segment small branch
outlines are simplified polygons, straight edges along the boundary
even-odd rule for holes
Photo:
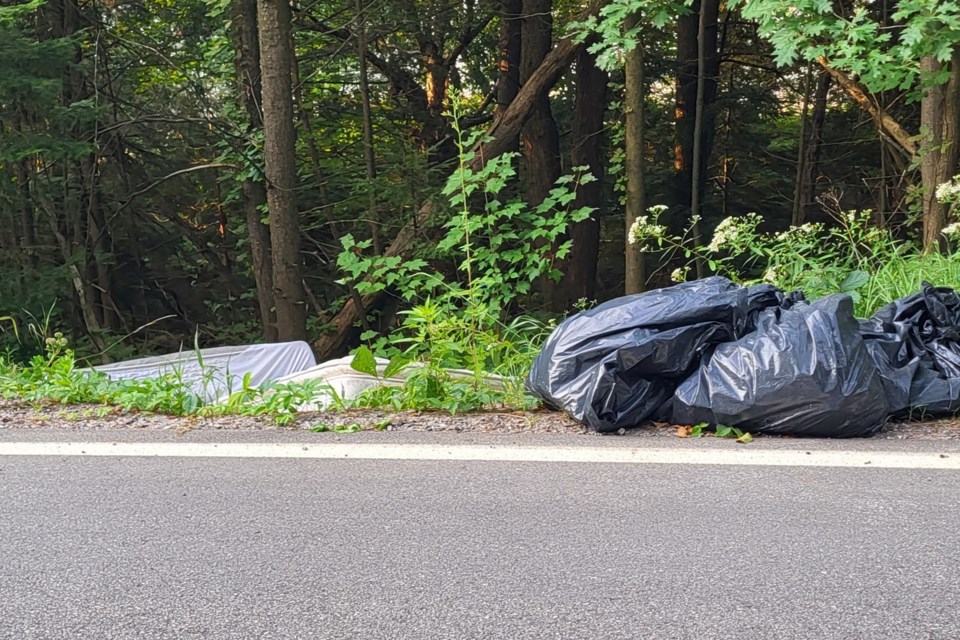
[[[444,58],[444,65],[451,66],[457,61],[467,47],[483,32],[493,19],[494,15],[490,14],[474,25],[465,28],[453,50]]]
[[[155,188],[166,181],[183,174],[209,169],[226,168],[236,169],[236,165],[225,163],[209,163],[211,164],[200,165],[186,168],[175,171],[154,181],[148,185],[131,193],[114,214],[114,216],[126,207],[137,197]]]

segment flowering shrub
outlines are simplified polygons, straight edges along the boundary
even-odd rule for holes
[[[672,270],[671,280],[682,283],[689,277],[692,263],[703,260],[711,271],[741,283],[768,282],[786,290],[801,289],[812,299],[835,292],[849,293],[857,304],[858,312],[869,315],[880,304],[918,289],[920,279],[926,277],[940,284],[960,286],[960,259],[953,256],[923,257],[915,246],[896,240],[889,231],[872,224],[871,211],[848,211],[836,216],[837,224],[829,227],[820,223],[809,223],[774,233],[760,232],[764,219],[755,213],[725,219],[718,224],[707,246],[695,247],[688,242],[689,230],[681,236],[672,235],[658,220],[664,208],[652,208],[630,229],[630,241],[648,251],[655,247],[665,252],[664,265],[682,258],[684,265]],[[955,267],[958,272],[957,277],[946,271]],[[890,283],[882,284],[887,277]]]
[[[707,251],[714,254],[723,251],[727,251],[735,254],[748,251],[750,246],[758,237],[757,230],[764,220],[754,212],[740,217],[729,217],[720,222],[716,228],[711,242],[707,247]]]
[[[935,193],[936,198],[938,202],[951,205],[951,211],[955,214],[960,206],[960,174],[947,182],[939,185]],[[960,240],[960,222],[953,222],[945,227],[941,233],[949,240]]]
[[[951,180],[938,186],[935,193],[937,201],[942,203],[955,205],[960,204],[960,174]]]

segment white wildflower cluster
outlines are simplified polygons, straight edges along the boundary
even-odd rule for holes
[[[788,230],[777,233],[773,238],[778,242],[800,242],[814,240],[823,230],[823,225],[820,223],[806,223],[799,226],[791,226]]]
[[[941,233],[948,238],[953,239],[960,237],[960,222],[955,222],[942,229]]]
[[[774,284],[779,281],[779,273],[775,267],[769,267],[764,274],[763,279],[766,282]]]
[[[640,251],[652,251],[652,241],[657,241],[663,238],[667,235],[668,231],[666,227],[658,223],[656,217],[646,216],[641,216],[636,219],[630,229],[628,235],[628,240],[630,244],[641,244]]]
[[[679,283],[686,282],[689,274],[690,268],[689,266],[681,268],[675,269],[671,274],[671,281]]]
[[[757,228],[763,221],[761,217],[755,213],[750,213],[744,216],[727,218],[721,221],[716,228],[712,239],[707,248],[708,251],[715,253],[725,249],[737,249],[755,238]]]
[[[956,203],[960,204],[960,176],[956,176],[951,180],[938,186],[935,193],[937,201],[941,203]]]
[[[866,210],[848,210],[839,215],[839,220],[842,225],[849,229],[861,229],[871,226],[872,211],[868,209]]]

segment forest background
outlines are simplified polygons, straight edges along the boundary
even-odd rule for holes
[[[960,287],[960,264],[952,250],[960,120],[960,6],[951,0],[861,0],[611,0],[591,3],[562,0],[318,0],[292,3],[259,0],[2,0],[0,14],[0,310],[12,326],[62,330],[78,353],[100,362],[191,347],[307,339],[322,359],[367,344],[387,357],[432,340],[435,357],[472,368],[497,369],[493,346],[542,334],[552,319],[599,301],[713,273],[803,287],[813,296],[839,289],[856,295],[863,313],[927,280]],[[8,329],[0,338],[8,355],[23,359],[45,348]],[[462,337],[484,332],[494,336],[484,343]]]

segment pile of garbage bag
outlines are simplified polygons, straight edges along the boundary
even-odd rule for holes
[[[656,420],[681,425],[729,425],[756,433],[832,437],[867,436],[879,430],[890,416],[907,414],[940,415],[960,412],[960,297],[954,290],[925,285],[921,292],[889,304],[866,321],[855,318],[851,297],[839,293],[808,303],[800,292],[787,293],[767,284],[742,287],[723,277],[713,277],[617,299],[568,318],[549,336],[528,377],[527,389],[547,406],[565,412],[599,432],[617,432]]]

